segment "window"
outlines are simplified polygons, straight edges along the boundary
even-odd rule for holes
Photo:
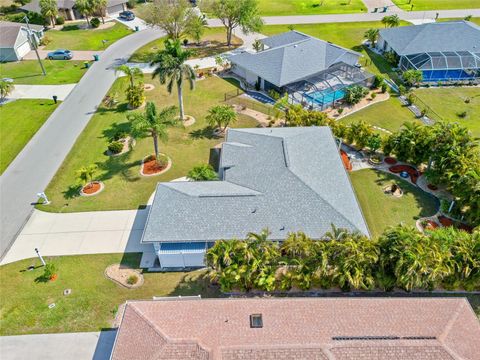
[[[250,316],[250,327],[253,328],[262,328],[263,326],[262,314],[253,314],[251,315]]]

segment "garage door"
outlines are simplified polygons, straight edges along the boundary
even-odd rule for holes
[[[120,5],[115,5],[107,8],[107,10],[108,14],[112,14],[122,12],[124,9],[122,4],[118,4]]]
[[[20,59],[24,57],[26,54],[30,52],[31,48],[30,49],[30,45],[27,40],[26,42],[21,45],[17,48],[17,52],[18,56]]]

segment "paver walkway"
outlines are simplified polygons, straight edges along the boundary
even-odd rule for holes
[[[0,337],[0,358],[3,360],[64,360],[68,359],[81,360],[106,360],[110,359],[111,352],[115,341],[116,331],[104,331],[100,332],[67,333],[6,336]]]
[[[100,55],[104,52],[102,51],[88,51],[72,50],[74,56],[73,56],[72,60],[77,60],[82,61],[93,60],[93,55]],[[48,53],[54,51],[52,50],[47,50],[39,49],[38,51],[41,59],[45,59],[48,61],[58,61],[56,60],[49,60],[47,59]],[[30,51],[29,53],[25,55],[24,60],[35,60],[37,59],[36,55],[34,51]]]
[[[60,101],[64,101],[74,88],[77,84],[67,84],[63,85],[15,85],[14,89],[8,98],[15,99],[52,99],[53,95],[56,95]]]

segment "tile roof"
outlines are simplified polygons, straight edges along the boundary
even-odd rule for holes
[[[480,26],[468,21],[451,21],[449,22],[429,23],[427,24],[384,29],[380,30],[380,35],[398,55],[410,55],[419,53],[430,52],[467,51],[474,53],[480,53]]]
[[[480,360],[480,323],[465,298],[280,298],[258,299],[220,299],[141,301],[127,302],[112,354],[111,360],[146,360],[167,359],[236,360],[244,359],[281,360],[285,359],[322,360],[385,360],[389,359],[436,360]],[[263,328],[250,328],[249,318],[250,314],[262,314]]]
[[[348,64],[355,64],[358,60],[361,54],[339,46],[295,31],[285,33],[261,40],[265,45],[272,44],[269,49],[255,53],[244,52],[230,57],[229,59],[232,63],[242,67],[259,76],[273,84],[280,87],[319,73],[327,69],[331,66],[342,61]]]
[[[222,148],[220,166],[224,169],[222,181],[206,182],[185,182],[159,183],[147,221],[142,242],[215,241],[221,239],[244,238],[248,232],[258,232],[267,227],[271,233],[270,239],[284,240],[289,232],[303,231],[311,237],[319,239],[329,230],[332,224],[368,235],[368,229],[346,172],[341,161],[335,141],[328,127],[256,129],[230,129]]]

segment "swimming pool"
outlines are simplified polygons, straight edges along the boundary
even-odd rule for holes
[[[338,89],[340,90],[330,91],[316,91],[304,94],[306,98],[317,103],[317,104],[324,105],[332,104],[335,101],[340,100],[344,98],[346,93],[344,89]]]
[[[472,80],[476,78],[473,74],[469,74],[463,70],[423,70],[423,81],[444,81],[467,80]]]

